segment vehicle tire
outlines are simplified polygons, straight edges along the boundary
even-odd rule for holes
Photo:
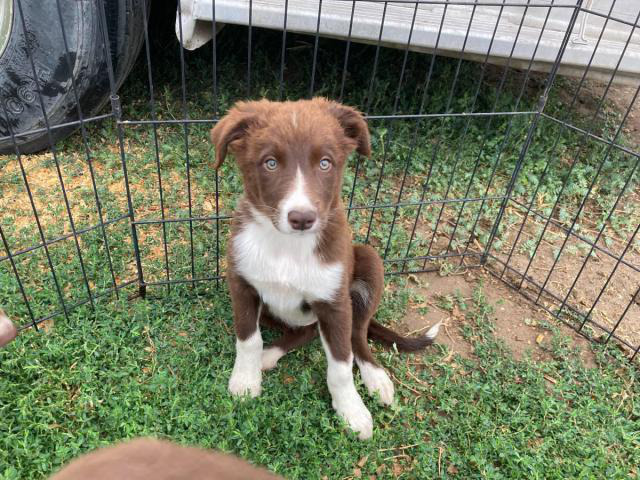
[[[15,153],[15,147],[10,137],[9,124],[15,136],[20,153],[33,153],[50,147],[50,140],[46,130],[33,133],[28,132],[44,128],[46,124],[42,109],[43,104],[50,127],[79,120],[76,95],[84,118],[96,115],[109,100],[110,92],[106,52],[104,45],[99,12],[102,1],[54,0],[42,1],[16,0],[0,0],[0,123],[0,154]],[[143,22],[143,0],[103,0],[105,9],[115,83],[120,86],[135,63],[144,37]],[[68,136],[78,126],[70,126],[51,130],[51,135],[54,142]],[[26,52],[30,52],[36,72],[37,83],[34,78],[32,65]],[[63,36],[58,9],[59,3],[65,35]],[[72,76],[78,90],[74,94]],[[66,54],[64,38],[67,42],[69,55]],[[20,13],[21,8],[26,32]],[[41,95],[39,99],[38,85]]]

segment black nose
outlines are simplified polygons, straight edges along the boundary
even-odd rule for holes
[[[305,211],[299,211],[293,210],[288,213],[288,220],[291,226],[294,230],[298,230],[303,231],[308,229],[312,227],[316,220],[317,216],[315,212],[309,210]]]

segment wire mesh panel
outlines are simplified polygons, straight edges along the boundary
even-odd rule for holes
[[[302,3],[291,1],[201,2],[198,33],[213,40],[194,51],[185,50],[194,32],[184,30],[195,13],[178,1],[175,23],[177,41],[153,30],[155,11],[142,16],[142,49],[135,68],[121,89],[114,74],[113,45],[105,1],[96,0],[110,107],[87,116],[78,97],[75,121],[65,123],[80,130],[60,143],[50,133],[60,127],[46,117],[44,102],[41,107],[51,150],[37,155],[20,154],[20,132],[14,131],[6,95],[2,93],[2,125],[15,146],[15,155],[2,157],[0,298],[27,327],[70,311],[75,306],[133,289],[134,294],[160,293],[180,285],[216,285],[224,277],[226,246],[232,213],[243,187],[233,161],[214,172],[209,130],[236,101],[249,99],[294,100],[322,95],[355,106],[366,114],[372,134],[372,158],[352,157],[344,175],[343,198],[356,241],[372,244],[382,255],[387,274],[483,267],[581,332],[607,341],[615,337],[634,358],[640,348],[638,299],[640,255],[637,173],[638,149],[633,136],[638,82],[629,59],[638,53],[638,17],[610,1],[605,6],[579,1],[362,1],[328,0]],[[73,71],[73,55],[65,41],[70,26],[61,17],[51,23],[63,32],[63,69]],[[36,63],[32,61],[33,100],[43,99]],[[78,92],[72,75],[65,88]]]
[[[505,206],[508,213],[498,229],[501,233],[499,243],[494,241],[489,263],[495,265],[498,275],[537,303],[583,332],[605,341],[615,337],[631,349],[633,358],[637,355],[639,339],[637,335],[640,310],[638,303],[639,278],[637,193],[638,167],[637,138],[634,139],[634,108],[639,92],[637,80],[621,91],[613,85],[619,70],[637,35],[639,12],[621,18],[600,15],[600,29],[589,44],[591,49],[586,71],[571,83],[559,78],[549,91],[549,98],[560,105],[546,105],[531,146],[523,155],[519,168],[539,170],[534,182],[521,173],[515,178],[513,194]],[[611,55],[613,71],[604,83],[593,85],[586,78],[593,61],[607,45],[606,39],[614,35],[623,38],[622,48]],[[583,8],[586,18],[595,14]],[[546,151],[537,150],[536,145],[545,145]],[[615,1],[606,13],[611,15]]]

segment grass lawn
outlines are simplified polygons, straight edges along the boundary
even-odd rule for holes
[[[223,275],[228,219],[210,218],[231,213],[242,186],[232,161],[228,161],[217,178],[211,170],[210,124],[179,125],[125,126],[124,146],[136,220],[204,218],[193,222],[149,223],[137,226],[148,298],[128,301],[135,284],[90,305],[82,305],[43,323],[41,333],[29,329],[0,353],[0,479],[41,478],[82,452],[126,438],[152,435],[232,452],[291,478],[637,478],[640,461],[640,413],[638,372],[615,347],[594,347],[595,365],[585,365],[564,332],[553,321],[543,324],[550,340],[544,360],[515,359],[495,330],[493,305],[480,285],[470,297],[448,296],[437,307],[459,318],[458,334],[471,345],[471,355],[461,356],[440,345],[414,357],[381,351],[377,356],[395,379],[397,404],[385,410],[366,398],[375,420],[374,439],[359,443],[333,413],[326,385],[324,356],[318,342],[283,358],[276,370],[265,375],[261,398],[243,402],[231,400],[226,388],[235,353],[229,299],[224,282],[209,281],[190,286],[189,279]],[[371,160],[353,159],[345,175],[344,193],[356,241],[369,241],[385,258],[388,273],[434,267],[445,275],[457,272],[458,261],[426,261],[425,257],[471,252],[470,266],[484,250],[531,121],[530,114],[492,117],[446,117],[422,121],[377,119],[370,122],[374,154]],[[83,268],[93,297],[137,278],[131,243],[122,168],[114,123],[88,124],[88,146],[76,134],[59,144],[57,160],[48,153],[21,158],[47,239],[71,233],[56,171],[58,161],[76,225],[84,229],[99,223],[96,195],[109,226],[86,231],[75,245],[73,237],[18,255],[16,267],[24,283],[34,316],[40,318],[87,298]],[[341,98],[372,115],[535,110],[545,77],[504,69],[439,57],[382,49],[376,65],[375,46],[351,45],[348,73],[343,72],[345,45],[325,38],[318,45],[313,94]],[[526,155],[514,189],[514,199],[592,239],[604,227],[601,244],[617,253],[630,241],[629,255],[640,255],[640,244],[633,231],[640,221],[640,204],[629,199],[638,192],[637,158],[593,141],[544,117]],[[219,36],[215,91],[210,48],[186,53],[184,103],[177,43],[170,35],[152,35],[155,110],[150,109],[145,54],[121,91],[124,119],[181,119],[210,119],[247,95],[246,29],[227,26]],[[558,247],[562,236],[535,217],[523,220],[522,208],[509,204],[491,251],[498,257],[510,253],[532,261],[548,253],[535,247],[539,238],[552,258],[575,264],[592,254],[584,243]],[[20,169],[15,157],[0,157],[1,225],[14,254],[40,242]],[[576,82],[558,78],[545,112],[611,139],[621,114],[607,103],[599,110],[596,99],[583,95],[578,109],[567,109]],[[281,32],[254,31],[250,97],[279,98]],[[294,100],[309,94],[314,38],[288,34],[283,96]],[[379,320],[400,325],[414,299],[408,275],[390,275]],[[0,262],[0,305],[22,325],[30,319],[8,260]],[[549,284],[565,295],[572,279]],[[640,329],[625,321],[620,328],[632,338]],[[187,282],[169,287],[153,285],[168,278]],[[516,241],[513,234],[525,221],[528,234]],[[593,316],[604,324],[609,310],[597,310]],[[96,189],[84,154],[89,148]],[[626,182],[624,202],[614,203]]]
[[[635,478],[640,460],[640,439],[637,371],[626,362],[596,351],[596,368],[586,368],[567,346],[566,338],[555,332],[550,360],[540,363],[529,360],[516,361],[493,333],[492,310],[479,288],[471,300],[449,303],[465,316],[464,336],[473,344],[475,358],[468,361],[437,346],[423,355],[378,354],[379,358],[396,379],[397,399],[393,408],[379,408],[372,399],[365,399],[375,419],[374,438],[360,443],[333,414],[325,381],[325,359],[318,341],[284,358],[276,370],[265,375],[261,398],[244,402],[231,400],[226,388],[233,361],[233,343],[229,298],[224,288],[195,297],[183,287],[156,301],[115,302],[101,306],[94,313],[82,307],[48,333],[26,332],[0,354],[0,474],[3,479],[40,478],[83,451],[126,438],[151,435],[232,452],[291,478],[343,478],[347,477],[378,478]],[[395,294],[387,295],[379,316],[383,318],[402,318],[407,299],[403,279],[397,278]]]

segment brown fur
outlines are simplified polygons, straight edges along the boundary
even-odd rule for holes
[[[153,439],[137,439],[132,441],[96,450],[76,459],[52,476],[50,480],[169,480],[179,479],[200,480],[275,480],[283,478],[255,467],[244,461],[233,456],[197,448],[180,446],[164,441]]]

